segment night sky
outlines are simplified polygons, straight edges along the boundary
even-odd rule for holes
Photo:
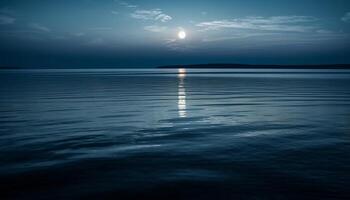
[[[278,64],[319,64],[350,63],[350,0],[209,0],[178,0],[174,1],[154,0],[131,0],[125,1],[109,0],[3,0],[0,3],[0,66],[23,67],[54,67],[73,68],[94,67],[98,68],[109,67],[151,67],[172,64],[216,63]],[[179,31],[185,31],[187,36],[184,40],[177,37]]]

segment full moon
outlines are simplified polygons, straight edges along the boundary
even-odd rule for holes
[[[179,39],[185,39],[186,37],[186,32],[184,31],[179,31],[178,34]]]

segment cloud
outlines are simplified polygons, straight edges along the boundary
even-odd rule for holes
[[[82,37],[86,35],[87,34],[83,32],[80,32],[76,33],[72,33],[73,36],[78,37]]]
[[[36,23],[33,23],[29,24],[30,27],[37,30],[44,32],[51,32],[51,29],[48,28],[42,25]]]
[[[115,2],[119,3],[119,5],[120,5],[127,8],[136,8],[139,6],[137,5],[130,4],[124,1],[115,0]]]
[[[166,26],[162,26],[153,25],[149,26],[145,26],[144,29],[144,30],[152,32],[162,32],[166,30],[167,28]]]
[[[169,38],[164,40],[163,39],[163,44],[168,50],[176,52],[194,52],[196,49],[197,48],[195,44],[189,41],[185,42],[182,41],[176,38]]]
[[[310,31],[316,28],[308,23],[317,21],[317,19],[313,17],[307,16],[275,16],[273,17],[250,17],[228,20],[218,20],[214,21],[202,22],[195,25],[201,28],[202,31],[216,30],[227,29],[248,29],[266,31],[284,31],[299,32],[303,32]]]
[[[116,0],[120,5],[129,8],[130,8],[134,11],[130,14],[132,18],[133,18],[141,20],[156,21],[163,22],[167,22],[173,19],[172,18],[172,17],[167,14],[166,14],[160,9],[159,8],[155,9],[148,9],[150,10],[142,9],[136,9],[140,6],[136,5],[133,5],[123,1]],[[118,14],[118,12],[114,11],[111,12],[114,14]]]
[[[111,11],[112,14],[117,15],[120,13],[117,11]]]
[[[163,14],[159,14],[156,18],[156,20],[161,20],[159,21],[166,22],[172,20],[172,17],[168,15],[161,13]]]
[[[150,20],[157,21],[166,22],[172,20],[172,17],[164,13],[163,12],[161,9],[152,9],[150,10],[137,10],[132,13],[131,16],[132,17],[136,19],[146,20]]]
[[[202,39],[203,42],[214,42],[228,40],[232,40],[246,38],[258,37],[269,36],[275,36],[280,34],[278,33],[241,33],[237,32],[239,33],[235,33],[228,35],[230,36],[223,36],[212,38],[209,37],[205,38]]]
[[[318,42],[335,41],[344,40],[350,36],[347,33],[329,30],[324,28],[319,22],[317,18],[308,16],[276,16],[272,17],[249,17],[227,20],[220,20],[196,23],[197,31],[207,31],[207,34],[202,34],[201,41],[206,42],[216,42],[229,40],[244,41],[249,43],[249,41],[260,41],[258,42],[268,44],[271,42],[282,44],[297,42],[301,44],[314,44]]]
[[[16,19],[15,18],[3,15],[0,15],[0,25],[14,24],[12,23],[14,23]]]
[[[183,51],[185,48],[178,43],[177,39],[167,39],[164,41],[164,45],[169,49],[173,51]]]
[[[340,19],[345,22],[350,22],[350,12],[347,13]]]

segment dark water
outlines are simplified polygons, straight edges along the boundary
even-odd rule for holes
[[[283,74],[275,70],[197,70],[182,72],[171,70],[41,70],[37,71],[0,71],[0,199],[11,199],[350,199],[350,71],[292,71]]]

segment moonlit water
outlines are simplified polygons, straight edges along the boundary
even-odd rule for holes
[[[34,70],[0,71],[0,183],[2,199],[69,199],[73,198],[118,199],[349,199],[350,175],[350,72],[342,70],[168,70],[152,69],[148,70]]]

